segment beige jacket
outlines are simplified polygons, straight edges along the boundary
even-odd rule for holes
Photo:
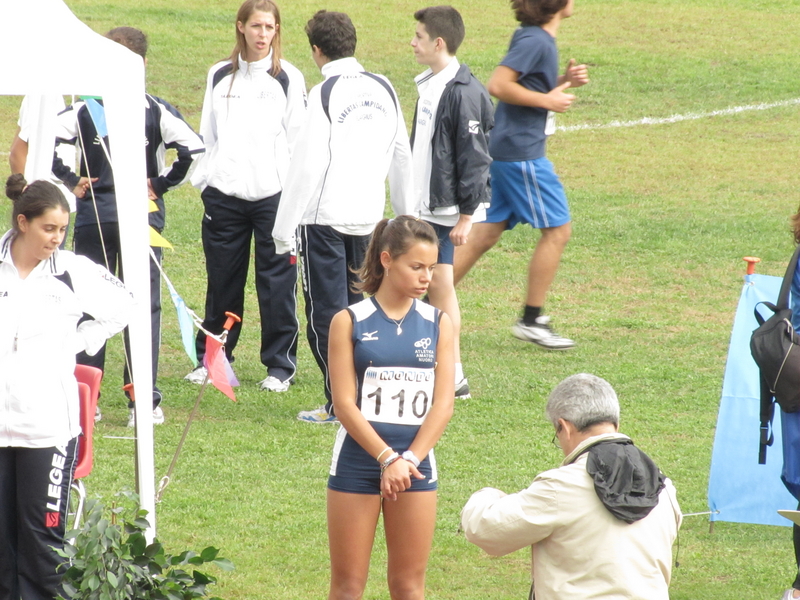
[[[536,600],[583,600],[587,598],[620,599],[667,600],[672,562],[672,546],[682,519],[673,483],[667,480],[657,505],[648,516],[632,524],[627,524],[611,515],[595,494],[593,479],[586,472],[587,454],[580,455],[586,448],[603,440],[627,437],[620,434],[603,434],[584,441],[565,459],[561,467],[539,474],[527,489],[510,496],[494,488],[485,488],[473,494],[462,511],[462,525],[468,540],[492,555],[504,555],[530,545],[532,549],[532,574]]]

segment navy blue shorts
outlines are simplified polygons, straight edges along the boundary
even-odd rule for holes
[[[493,223],[508,221],[507,229],[511,229],[520,222],[527,223],[538,229],[558,227],[570,223],[571,217],[563,187],[550,162],[545,156],[534,160],[518,162],[494,161],[490,168],[492,187],[492,199],[484,222]]]
[[[328,482],[328,489],[339,492],[376,495],[380,495],[380,464],[370,455],[350,436],[346,432],[341,426],[336,439]],[[426,477],[422,480],[411,477],[411,487],[404,491],[437,491],[438,474],[433,449],[421,463],[418,469]],[[406,450],[408,443],[404,447],[385,434],[381,437],[400,454]]]
[[[449,235],[453,228],[453,227],[438,224],[428,221],[435,231],[439,240],[438,264],[453,265],[454,259],[454,245],[450,239]]]

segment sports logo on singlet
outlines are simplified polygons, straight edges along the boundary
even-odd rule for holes
[[[378,335],[377,337],[378,330],[376,330],[372,332],[366,332],[362,333],[362,341],[374,341],[379,340]]]
[[[430,347],[432,343],[431,338],[427,337],[421,339],[414,343],[416,358],[421,362],[434,362],[434,350]]]
[[[361,412],[368,421],[406,425],[421,425],[428,413],[433,402],[434,374],[433,369],[386,367],[368,367],[365,373],[361,395]]]

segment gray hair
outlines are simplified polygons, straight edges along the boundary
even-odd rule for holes
[[[573,424],[581,432],[596,424],[603,423],[610,423],[618,427],[620,411],[619,404],[615,391],[607,381],[591,374],[582,373],[568,377],[558,384],[549,396],[545,410],[550,421],[557,427],[558,419],[563,419]]]

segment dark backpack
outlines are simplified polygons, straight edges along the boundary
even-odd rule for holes
[[[798,246],[787,268],[776,304],[760,301],[753,310],[759,326],[752,334],[750,345],[752,357],[760,369],[761,403],[760,412],[761,432],[759,452],[759,464],[766,463],[766,447],[772,445],[773,439],[771,428],[774,412],[774,405],[776,401],[784,412],[796,412],[800,407],[800,339],[792,325],[792,311],[789,307],[789,298],[791,286],[800,254],[800,246]],[[758,310],[758,305],[763,305],[772,311],[773,315],[765,320]]]

